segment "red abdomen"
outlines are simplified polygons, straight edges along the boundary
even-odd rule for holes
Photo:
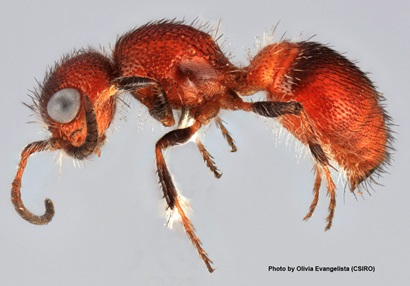
[[[297,101],[301,103],[307,115],[307,119],[315,131],[317,139],[328,157],[336,162],[345,171],[352,190],[388,159],[388,142],[389,138],[388,117],[380,104],[382,98],[366,75],[344,57],[331,49],[318,43],[310,42],[293,43],[284,42],[267,46],[257,55],[246,69],[245,83],[242,87],[244,93],[254,92],[256,90],[264,90],[268,92],[268,100],[277,101]],[[285,115],[279,119],[282,125],[306,145],[306,134],[300,117],[292,115]]]

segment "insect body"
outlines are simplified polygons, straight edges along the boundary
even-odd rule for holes
[[[316,206],[323,173],[326,177],[330,201],[326,230],[331,227],[336,202],[335,187],[329,169],[331,161],[335,162],[346,174],[352,192],[365,180],[389,160],[389,118],[380,104],[381,96],[367,77],[352,63],[338,53],[323,45],[311,42],[290,43],[284,42],[268,45],[257,54],[246,67],[237,67],[230,62],[209,34],[181,22],[169,21],[158,21],[135,29],[119,38],[110,57],[93,50],[82,50],[65,58],[49,72],[35,97],[33,109],[37,109],[51,133],[51,139],[31,143],[23,150],[16,177],[12,185],[12,201],[20,215],[29,222],[36,224],[48,224],[54,215],[53,203],[46,198],[46,212],[41,216],[34,215],[25,208],[20,195],[21,179],[29,156],[35,152],[61,149],[78,160],[86,158],[94,153],[99,154],[105,139],[105,133],[115,114],[116,101],[122,92],[128,92],[147,107],[151,115],[165,126],[170,127],[176,124],[173,111],[181,111],[178,127],[159,139],[155,147],[156,162],[159,179],[169,211],[177,213],[187,234],[211,273],[213,264],[204,250],[184,209],[184,200],[175,187],[162,152],[169,147],[187,142],[203,126],[214,120],[220,128],[232,151],[237,150],[233,139],[218,116],[220,109],[249,111],[267,117],[276,117],[296,138],[309,147],[315,161],[316,178],[314,186],[314,199],[305,220],[311,216]],[[222,176],[205,147],[197,138],[196,143],[207,165],[217,178]],[[252,94],[259,91],[266,91],[268,100],[257,102],[244,102],[241,97]]]

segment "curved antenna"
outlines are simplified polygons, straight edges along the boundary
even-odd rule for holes
[[[21,182],[25,167],[26,167],[28,158],[34,153],[44,151],[63,149],[70,155],[81,160],[92,154],[97,148],[99,143],[98,130],[98,126],[95,113],[90,98],[85,95],[85,104],[84,108],[86,120],[87,132],[87,136],[84,143],[81,146],[77,147],[67,144],[58,139],[54,138],[44,141],[39,141],[31,143],[24,148],[21,154],[21,158],[15,178],[12,184],[11,199],[16,210],[23,219],[33,224],[40,225],[48,224],[52,219],[55,213],[53,202],[48,197],[45,201],[45,206],[46,210],[44,214],[40,216],[32,214],[24,205],[21,198]]]
[[[52,150],[56,150],[55,142],[52,138],[51,140],[34,142],[26,146],[23,150],[21,154],[21,158],[15,178],[12,184],[11,200],[16,210],[20,215],[24,219],[29,222],[33,224],[40,225],[48,224],[52,219],[55,212],[53,203],[48,197],[45,201],[45,206],[46,210],[44,214],[40,216],[35,215],[28,211],[22,202],[20,188],[21,190],[21,182],[23,174],[25,168],[27,163],[28,157],[34,153],[43,151]]]

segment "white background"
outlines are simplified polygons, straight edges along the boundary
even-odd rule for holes
[[[410,3],[405,1],[302,1],[202,1],[70,1],[0,1],[0,128],[1,132],[0,171],[0,285],[301,285],[325,284],[336,285],[409,285],[410,197],[408,186],[410,150],[408,80]],[[136,26],[161,18],[193,19],[198,18],[214,25],[221,19],[226,51],[232,52],[231,61],[237,64],[246,64],[249,51],[254,52],[257,38],[280,21],[276,41],[285,32],[288,39],[307,39],[316,34],[314,40],[329,44],[358,62],[385,95],[387,108],[395,123],[396,150],[393,165],[375,187],[357,201],[338,183],[338,201],[333,227],[330,231],[324,232],[328,201],[323,188],[319,206],[309,222],[302,221],[311,201],[314,177],[311,171],[312,163],[309,156],[296,150],[294,143],[287,144],[272,132],[273,122],[244,112],[223,112],[222,116],[237,143],[238,152],[232,154],[216,127],[211,124],[203,140],[224,174],[219,181],[208,171],[193,143],[168,150],[166,157],[179,188],[190,201],[194,210],[191,217],[204,246],[218,270],[210,275],[180,226],[170,232],[164,225],[162,193],[158,184],[154,164],[154,143],[168,131],[148,117],[145,109],[128,97],[132,109],[123,108],[113,126],[117,131],[108,133],[108,142],[102,150],[101,158],[95,157],[75,168],[70,158],[64,159],[61,176],[53,153],[42,153],[31,157],[23,179],[22,194],[27,207],[35,213],[43,213],[43,198],[50,197],[56,203],[55,219],[48,226],[34,226],[20,219],[10,201],[10,190],[22,148],[28,143],[49,137],[47,131],[39,124],[25,124],[36,119],[21,102],[31,103],[27,91],[37,86],[35,79],[42,80],[47,67],[75,48],[114,45],[117,36]],[[371,265],[376,267],[376,273],[267,272],[268,266],[338,266]]]

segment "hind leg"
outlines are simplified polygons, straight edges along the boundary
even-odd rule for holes
[[[279,102],[273,101],[249,102],[245,102],[236,94],[232,92],[226,101],[221,103],[221,106],[226,109],[250,111],[266,117],[274,118],[289,115],[297,116],[300,121],[305,144],[307,144],[316,162],[316,168],[317,170],[314,188],[314,198],[311,205],[309,213],[305,216],[305,220],[309,218],[313,213],[318,201],[319,191],[321,183],[321,172],[324,171],[327,182],[328,195],[330,196],[329,210],[329,214],[327,218],[327,223],[325,230],[330,229],[334,215],[336,200],[335,185],[331,176],[329,169],[330,164],[326,154],[322,147],[315,130],[314,125],[310,123],[308,116],[299,102],[295,101]]]
[[[319,192],[321,184],[322,179],[321,174],[321,167],[319,164],[315,164],[315,167],[314,165],[316,176],[313,191],[314,197],[310,206],[309,211],[303,219],[304,220],[306,221],[307,220],[312,216],[318,203],[319,197]]]
[[[315,164],[316,177],[314,185],[314,198],[310,207],[309,213],[305,216],[304,220],[310,218],[314,211],[319,199],[319,191],[321,183],[321,172],[323,171],[325,175],[327,182],[327,193],[330,198],[328,209],[329,213],[326,219],[327,223],[325,231],[329,230],[331,227],[334,215],[336,204],[336,187],[334,183],[328,166],[332,167],[320,143],[317,138],[315,130],[313,126],[309,121],[307,114],[302,110],[300,118],[306,140],[310,150],[316,162]]]
[[[327,188],[328,192],[327,193],[330,197],[330,201],[328,209],[329,213],[327,219],[326,217],[327,224],[325,228],[325,232],[331,228],[335,210],[336,204],[336,192],[335,194],[336,187],[332,179],[328,166],[323,166],[323,170],[324,170],[327,181]]]

